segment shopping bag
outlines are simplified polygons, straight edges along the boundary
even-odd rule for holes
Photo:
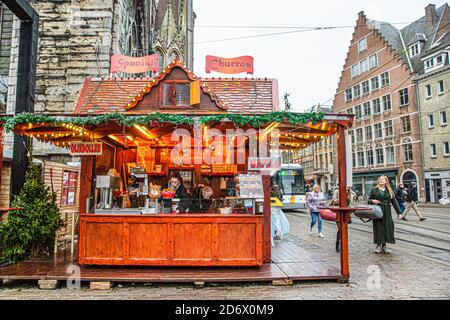
[[[368,205],[366,207],[370,209],[366,210],[356,210],[354,213],[355,216],[359,218],[364,222],[368,222],[361,219],[376,220],[381,219],[383,216],[383,212],[380,206],[378,205]]]
[[[337,220],[337,216],[336,212],[333,211],[329,209],[321,209],[320,211],[320,215],[322,219],[328,221],[332,221],[336,222]]]

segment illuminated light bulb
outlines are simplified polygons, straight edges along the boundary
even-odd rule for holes
[[[72,136],[75,136],[77,134],[73,133],[72,132]]]
[[[82,136],[82,133],[79,133],[79,136]]]
[[[55,136],[53,132],[51,135],[53,138]]]
[[[135,102],[136,100],[134,97],[132,101]]]
[[[47,137],[47,134],[44,134],[44,137]]]

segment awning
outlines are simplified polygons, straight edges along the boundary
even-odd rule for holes
[[[395,170],[372,170],[368,172],[365,172],[353,173],[353,176],[354,178],[371,177],[375,176],[378,177],[382,175],[384,175],[388,177],[395,177],[399,170],[397,169],[393,169]]]

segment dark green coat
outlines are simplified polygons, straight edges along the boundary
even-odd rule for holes
[[[390,243],[395,244],[394,229],[394,222],[392,217],[391,208],[392,205],[398,214],[402,214],[395,196],[391,198],[389,191],[387,190],[383,192],[377,188],[371,190],[368,202],[372,204],[371,200],[374,199],[380,201],[380,205],[383,212],[383,218],[376,220],[372,220],[373,224],[374,243],[379,244]]]

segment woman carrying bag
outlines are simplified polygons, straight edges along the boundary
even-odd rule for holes
[[[347,207],[349,207],[352,205],[354,197],[357,196],[355,192],[351,190],[351,187],[347,187],[347,195],[346,193],[347,201]],[[338,185],[333,193],[331,205],[334,206],[339,206],[339,190]],[[340,252],[340,222],[336,222],[338,230],[337,229],[336,240],[336,252]],[[348,223],[352,223],[350,218]]]
[[[386,246],[387,243],[395,244],[394,229],[394,224],[391,211],[391,206],[393,206],[397,214],[401,214],[401,211],[392,189],[386,176],[380,176],[376,187],[371,190],[368,202],[368,204],[372,204],[379,205],[383,213],[383,215],[381,219],[372,220],[373,224],[374,242],[376,245],[375,253],[390,253]]]

